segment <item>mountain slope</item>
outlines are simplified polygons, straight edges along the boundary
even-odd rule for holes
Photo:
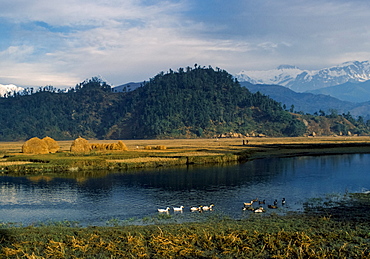
[[[314,90],[308,92],[315,94],[322,94],[329,95],[338,99],[351,102],[358,103],[370,101],[370,80],[367,81],[358,83],[355,83],[349,82],[342,84],[333,86]]]
[[[186,71],[180,68],[178,72],[160,73],[143,86],[127,94],[127,100],[135,109],[130,114],[131,120],[125,121],[117,125],[116,131],[112,130],[107,134],[113,138],[144,137],[150,138],[157,137],[209,137],[225,132],[236,132],[244,134],[255,133],[262,133],[275,136],[301,134],[305,127],[297,121],[288,113],[283,111],[279,103],[261,94],[253,94],[235,82],[231,75],[222,69],[216,71],[211,68],[200,68],[192,69],[188,67]],[[131,124],[133,129],[132,133],[137,135],[130,136],[120,130],[123,125]]]
[[[355,117],[363,117],[365,121],[370,119],[370,101],[366,102],[358,103],[343,101],[328,95],[307,93],[297,93],[285,87],[277,85],[254,85],[247,82],[242,82],[241,85],[247,88],[254,93],[259,92],[266,95],[275,100],[285,105],[288,110],[290,110],[293,104],[294,111],[313,114],[322,111],[328,114],[335,112],[339,114],[345,114],[349,113]]]
[[[111,139],[154,138],[166,138],[209,137],[228,132],[234,132],[244,134],[261,133],[271,136],[295,136],[302,135],[305,131],[305,125],[289,113],[283,110],[279,103],[259,93],[254,94],[237,83],[230,74],[223,70],[197,67],[196,69],[181,69],[177,72],[161,73],[157,75],[144,85],[133,91],[121,93],[112,92],[111,87],[97,78],[82,83],[67,92],[59,93],[52,88],[48,88],[34,94],[24,95],[19,94],[8,98],[0,98],[0,140],[24,140],[35,136],[42,137],[49,136],[56,139],[72,139],[80,136],[88,138]]]
[[[246,81],[255,84],[273,84],[282,85],[298,92],[303,92],[345,83],[348,82],[362,82],[370,79],[370,65],[369,61],[365,61],[361,62],[357,61],[347,62],[340,65],[313,71],[300,69],[294,66],[285,65],[280,66],[276,69],[267,71],[242,71],[234,76],[241,82]]]
[[[283,86],[275,85],[254,85],[246,82],[242,82],[241,85],[244,86],[254,93],[258,91],[283,104],[289,109],[293,105],[295,111],[302,111],[305,113],[310,113],[312,114],[321,110],[326,112],[330,112],[330,110],[336,110],[340,113],[346,113],[357,106],[350,102],[342,101],[330,96],[321,94],[303,93],[298,93],[294,91]]]

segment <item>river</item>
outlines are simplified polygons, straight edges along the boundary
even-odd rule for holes
[[[22,177],[0,176],[0,222],[11,222],[24,225],[66,221],[75,222],[82,226],[101,225],[116,223],[146,224],[165,217],[158,216],[157,208],[171,207],[171,211],[167,219],[174,222],[194,221],[214,215],[236,218],[246,217],[252,212],[242,211],[243,203],[256,198],[267,202],[263,205],[269,213],[284,213],[288,211],[302,211],[304,202],[308,199],[340,195],[350,192],[362,192],[370,189],[370,154],[349,154],[351,155],[310,156],[283,158],[266,158],[235,165],[204,167],[165,168],[137,171],[130,173],[114,173],[91,177],[82,176],[74,178],[52,177]],[[214,210],[201,213],[190,212],[189,207],[214,204]],[[279,209],[273,210],[267,208],[267,204],[272,204],[276,198]],[[184,206],[183,213],[173,212],[172,207]],[[285,205],[280,204],[283,198],[287,199]]]

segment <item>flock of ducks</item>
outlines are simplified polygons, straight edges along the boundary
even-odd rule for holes
[[[254,199],[249,202],[244,202],[243,211],[249,210],[254,212],[256,213],[260,213],[265,212],[264,205],[266,204],[266,200],[259,201],[257,197],[256,199]],[[208,211],[212,211],[214,206],[214,204],[210,204],[212,205],[206,206],[190,207],[190,211],[194,212],[198,211],[199,212]],[[278,207],[278,201],[276,198],[273,203],[273,205],[268,204],[267,207],[271,209],[277,209]],[[179,206],[181,207],[174,207],[172,208],[174,212],[183,212],[184,206]],[[167,209],[163,209],[159,208],[158,211],[160,213],[169,213],[171,209],[170,208],[170,207],[165,208]],[[281,204],[283,207],[286,203],[286,199],[282,197]],[[257,203],[260,205],[259,208],[255,209],[252,205]]]
[[[190,207],[190,211],[194,212],[196,211],[200,212],[207,211],[212,211],[214,206],[214,204],[210,204],[212,205],[206,206]],[[176,212],[183,212],[184,208],[184,206],[179,206],[181,207],[173,207],[173,211]],[[170,207],[165,208],[167,209],[160,209],[159,207],[158,212],[161,213],[169,213],[171,209],[170,208]]]
[[[257,200],[259,199],[257,198],[253,200],[252,200],[249,202],[245,202],[244,205],[243,210],[250,210],[255,212],[256,213],[260,213],[265,212],[265,210],[263,206],[258,206],[260,207],[256,209],[252,206],[253,204],[258,202],[259,205],[263,205],[267,203],[266,202],[265,200],[261,201]],[[278,208],[277,203],[278,205],[278,201],[279,200],[275,199],[273,205],[268,204],[268,206],[267,207],[271,209],[276,209]],[[281,201],[281,205],[283,206],[286,204],[286,200],[284,197]]]

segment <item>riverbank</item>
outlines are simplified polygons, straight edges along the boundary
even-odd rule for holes
[[[364,194],[351,200],[351,205],[337,204],[331,207],[311,207],[309,212],[305,214],[289,214],[285,216],[272,215],[266,216],[251,214],[249,218],[241,220],[233,220],[226,218],[215,217],[204,222],[175,224],[161,224],[141,226],[116,226],[80,228],[66,222],[57,223],[43,226],[15,227],[4,226],[1,230],[0,257],[5,258],[369,258],[370,254],[368,244],[370,239],[369,210],[369,194]],[[340,213],[329,214],[333,210],[338,210],[338,208],[347,209],[346,217],[342,217]],[[350,216],[355,206],[360,206],[361,210],[356,212],[356,217]]]
[[[61,148],[59,152],[52,154],[35,155],[19,153],[23,143],[19,142],[0,143],[0,172],[6,174],[19,174],[60,173],[69,174],[84,171],[98,170],[119,171],[141,168],[148,168],[178,166],[184,166],[196,164],[203,165],[208,164],[245,162],[249,160],[274,156],[278,157],[312,155],[344,154],[355,153],[370,153],[370,137],[313,137],[279,138],[217,139],[133,140],[124,140],[129,151],[93,151],[85,153],[73,153],[69,151],[72,141],[57,141]],[[94,143],[113,143],[117,141],[94,141]]]

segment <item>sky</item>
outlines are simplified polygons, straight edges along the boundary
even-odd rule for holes
[[[108,83],[115,86],[130,82],[140,82],[153,77],[160,72],[195,65],[218,67],[234,74],[244,70],[270,70],[282,64],[294,65],[304,69],[312,70],[324,68],[355,60],[361,61],[370,60],[370,1],[364,0],[278,0],[93,0],[0,0],[0,84],[13,84],[24,87],[33,87],[50,85],[60,88],[72,87],[88,78],[100,76]]]

